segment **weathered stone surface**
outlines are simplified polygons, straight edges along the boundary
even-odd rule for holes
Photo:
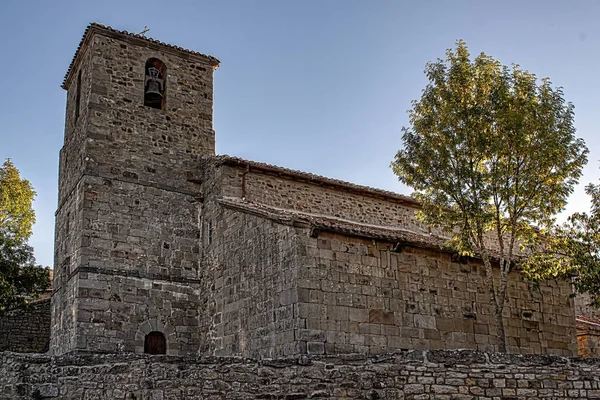
[[[329,398],[334,399],[459,399],[528,398],[579,399],[600,397],[600,359],[572,359],[541,356],[517,356],[491,362],[489,354],[465,351],[417,352],[412,351],[373,357],[341,356],[307,356],[274,360],[257,360],[241,358],[206,358],[155,356],[127,354],[95,355],[73,353],[65,356],[53,357],[42,355],[20,355],[13,353],[0,353],[0,399],[58,398],[73,399],[287,399]]]
[[[441,232],[416,219],[417,204],[408,198],[270,166],[215,155],[212,121],[213,59],[123,33],[94,26],[86,35],[64,87],[68,90],[64,147],[61,151],[58,211],[56,215],[55,268],[51,352],[58,355],[77,350],[107,353],[144,352],[144,338],[152,331],[165,335],[167,355],[237,355],[262,358],[302,355],[356,353],[375,356],[401,349],[468,349],[493,352],[498,338],[480,261],[473,259],[457,261],[439,246]],[[576,350],[573,302],[569,284],[551,282],[533,292],[517,271],[510,275],[505,317],[508,348],[511,352],[571,356]],[[167,66],[165,106],[163,110],[143,106],[145,62],[157,57]],[[368,232],[401,229],[425,239],[438,237],[435,248]],[[443,396],[464,394],[445,392],[443,385],[436,389]],[[369,397],[381,396],[376,387]],[[321,218],[319,226],[310,218]],[[317,388],[310,396],[321,395]]]
[[[26,352],[39,353],[47,351],[49,346],[50,334],[50,298],[36,301],[24,307],[9,311],[0,316],[0,351]]]
[[[172,332],[166,332],[169,354],[195,354],[206,340],[199,329],[200,287],[200,233],[198,200],[201,196],[197,168],[199,155],[214,155],[214,132],[212,126],[212,102],[213,60],[163,45],[158,45],[93,25],[88,31],[71,69],[72,78],[66,81],[67,105],[64,146],[61,150],[58,209],[56,214],[55,267],[51,352],[59,354],[77,349],[103,352],[126,351],[144,351],[144,322],[155,324],[153,329],[169,327]],[[143,106],[145,62],[152,57],[162,60],[167,67],[165,108],[161,110]]]

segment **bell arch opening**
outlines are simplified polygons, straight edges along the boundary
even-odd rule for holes
[[[160,60],[156,58],[151,58],[146,61],[145,68],[144,93],[144,105],[150,107],[158,109],[164,109],[166,98],[166,85],[167,69],[165,64]]]
[[[144,353],[154,355],[166,354],[166,349],[167,349],[165,336],[162,332],[154,331],[149,333],[145,336],[144,345]]]

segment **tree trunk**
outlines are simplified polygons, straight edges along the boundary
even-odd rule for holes
[[[504,327],[504,323],[502,314],[503,310],[503,304],[493,308],[495,309],[495,319],[497,328],[497,332],[498,344],[497,351],[503,353],[507,352],[505,332]]]
[[[497,350],[498,352],[507,353],[503,316],[502,317],[506,291],[506,285],[502,283],[500,293],[496,293],[496,287],[494,282],[493,269],[488,252],[484,250],[482,253],[482,257],[486,272],[485,283],[488,287],[490,299],[494,313],[497,330],[498,345]],[[483,244],[483,235],[481,235],[477,238],[481,241],[478,243]],[[482,244],[480,248],[484,248]],[[500,279],[502,282],[502,275]]]

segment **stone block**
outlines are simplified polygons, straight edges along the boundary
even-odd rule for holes
[[[364,322],[369,322],[370,319],[369,314],[369,310],[362,308],[355,308],[351,307],[348,311],[349,311],[349,320],[352,321],[361,323]]]
[[[394,311],[386,311],[379,309],[370,309],[369,312],[369,323],[376,324],[394,325]]]
[[[416,328],[435,330],[437,329],[436,322],[436,318],[432,316],[420,315],[414,315],[414,324]]]
[[[323,342],[307,342],[307,354],[314,354],[318,355],[321,354],[325,354],[325,347]]]

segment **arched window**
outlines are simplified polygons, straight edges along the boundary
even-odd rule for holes
[[[144,349],[144,353],[156,355],[159,354],[166,354],[166,339],[163,333],[157,331],[153,331],[145,336]]]
[[[160,109],[164,109],[165,103],[167,68],[163,62],[156,58],[151,58],[146,61],[145,68],[144,93],[144,105],[154,108]]]

